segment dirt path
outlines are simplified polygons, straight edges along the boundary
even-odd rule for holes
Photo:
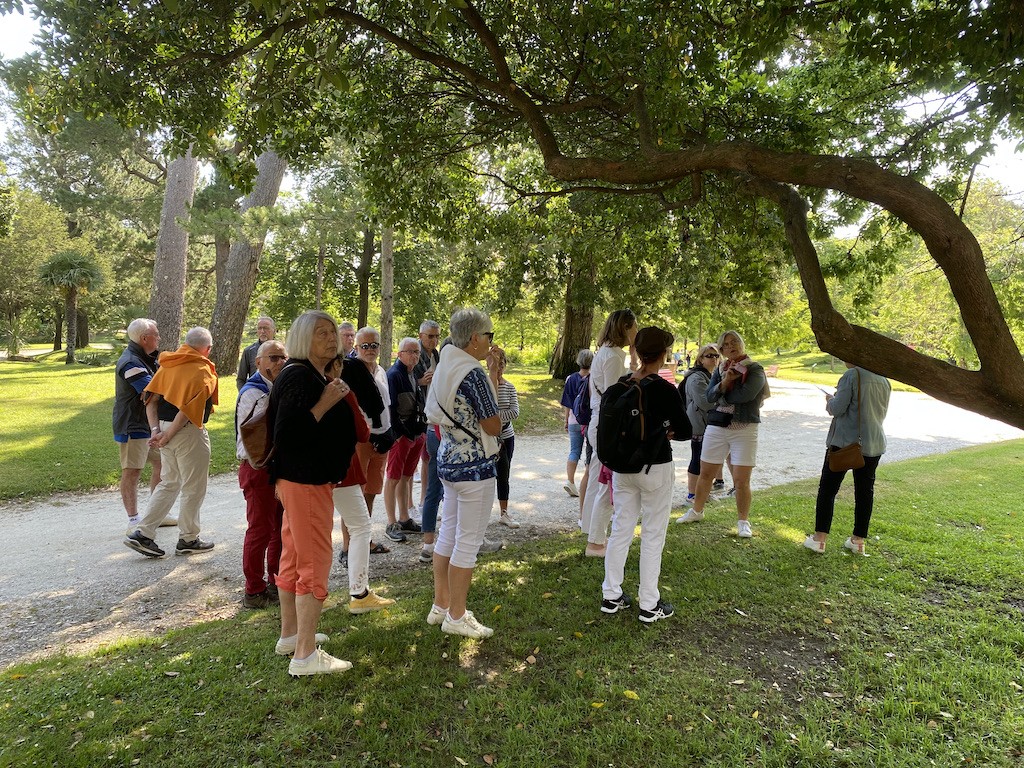
[[[243,500],[234,475],[213,477],[202,513],[203,536],[217,543],[211,554],[150,560],[122,546],[125,518],[117,491],[58,495],[39,502],[0,504],[0,537],[5,550],[0,569],[0,667],[63,650],[77,653],[127,636],[156,635],[175,627],[232,615],[240,610],[242,591],[240,560],[245,524]],[[821,393],[810,385],[772,380],[773,397],[765,403],[754,487],[758,489],[818,475],[828,423]],[[511,509],[523,526],[515,532],[493,523],[488,536],[502,538],[509,546],[550,533],[575,529],[577,504],[562,489],[567,441],[563,435],[517,437],[513,471]],[[882,464],[975,444],[1024,437],[1024,432],[917,394],[894,393],[886,425],[890,445]],[[392,554],[372,557],[371,583],[380,586],[391,572],[419,567],[426,581],[429,571],[416,563],[417,544],[394,545]],[[686,444],[676,449],[677,478],[683,479],[690,452]],[[376,502],[373,539],[383,541],[382,500]],[[336,565],[331,576],[332,593],[345,591],[345,573]],[[156,537],[165,549],[175,543],[176,529],[161,529]],[[682,502],[686,483],[676,480],[676,502]]]

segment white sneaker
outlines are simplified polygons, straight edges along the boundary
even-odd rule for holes
[[[864,542],[854,542],[850,536],[845,541],[843,546],[855,554],[865,556]]]
[[[335,658],[318,647],[307,659],[299,660],[294,658],[290,661],[288,672],[293,677],[324,674],[333,674],[343,672],[352,668],[352,662]]]
[[[511,529],[516,529],[520,528],[520,523],[513,518],[507,512],[501,514],[499,519],[499,523]]]
[[[278,655],[292,655],[295,651],[297,640],[297,635],[286,638],[280,638],[275,647],[275,653]],[[322,633],[316,633],[315,638],[315,642],[318,646],[323,643],[329,641],[329,636]]]
[[[452,634],[477,639],[482,639],[490,637],[494,634],[494,630],[479,623],[471,611],[467,610],[460,620],[456,621],[451,619],[450,615],[446,614],[441,626],[442,631],[448,634]]]
[[[822,555],[825,551],[826,542],[822,541],[818,541],[814,539],[813,535],[809,535],[803,542],[803,547]]]
[[[751,526],[748,520],[737,520],[737,536],[740,538],[752,538],[752,531]]]
[[[447,608],[440,608],[436,605],[432,605],[426,619],[428,625],[435,626],[441,625],[445,619],[447,612]]]
[[[579,493],[575,483],[568,482],[563,485],[563,488],[567,493],[570,497],[577,498],[579,497]]]
[[[678,523],[686,523],[699,522],[704,520],[704,512],[693,509],[690,509],[675,521]]]

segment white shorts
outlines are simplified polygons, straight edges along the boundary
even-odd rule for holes
[[[700,462],[718,465],[724,464],[727,455],[734,466],[755,466],[758,438],[759,423],[738,423],[727,428],[711,426],[707,426],[704,436]]]

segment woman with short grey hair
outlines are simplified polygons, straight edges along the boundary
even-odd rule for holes
[[[480,310],[468,308],[455,311],[449,325],[453,343],[443,348],[429,391],[426,407],[427,421],[440,426],[441,438],[437,456],[437,472],[444,488],[444,503],[441,526],[433,551],[434,601],[427,617],[428,625],[441,625],[442,632],[480,639],[490,637],[494,630],[479,623],[466,604],[478,552],[483,541],[495,494],[496,461],[499,450],[498,436],[502,427],[497,406],[497,358],[504,352],[493,344],[493,326],[488,316]],[[480,366],[480,360],[487,360],[490,376]]]

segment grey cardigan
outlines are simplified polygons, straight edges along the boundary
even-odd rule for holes
[[[858,435],[858,415],[861,419],[860,433],[863,456],[881,456],[886,448],[886,440],[883,430],[883,422],[886,416],[891,392],[891,387],[887,379],[864,369],[855,367],[847,370],[839,381],[835,396],[827,402],[826,409],[833,417],[827,439],[827,446],[843,447],[857,441]],[[858,413],[858,371],[860,384],[860,410]]]
[[[713,403],[735,405],[733,421],[741,423],[760,423],[760,407],[767,382],[763,366],[753,361],[745,363],[748,370],[746,380],[741,383],[734,385],[732,389],[723,395],[720,391],[722,381],[721,366],[715,368],[706,392],[707,399]]]

